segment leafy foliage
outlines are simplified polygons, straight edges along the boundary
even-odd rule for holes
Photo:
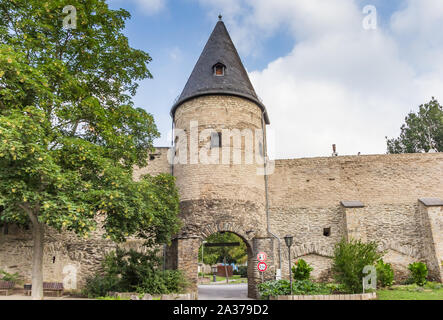
[[[154,294],[180,293],[185,290],[187,283],[181,272],[176,270],[162,270],[161,258],[158,255],[158,250],[150,250],[146,253],[142,253],[132,250],[126,251],[118,248],[116,251],[108,254],[103,262],[101,271],[97,274],[87,280],[84,293],[90,297],[100,297],[105,296],[110,292],[134,292]]]
[[[428,269],[426,264],[422,262],[415,262],[411,264],[409,264],[408,268],[410,272],[410,282],[416,284],[420,286],[424,286],[426,284],[427,280],[428,273]]]
[[[246,266],[239,266],[237,271],[236,269],[234,272],[234,275],[239,275],[243,278],[247,278],[247,271],[248,267]]]
[[[117,277],[108,275],[96,275],[86,279],[86,283],[83,289],[83,293],[90,298],[94,298],[107,296],[108,292],[114,292],[118,291],[119,285],[118,287],[119,280]]]
[[[387,139],[388,153],[412,153],[429,152],[431,148],[439,152],[443,152],[443,108],[434,97],[430,102],[419,107],[419,111],[416,113],[411,112],[405,119],[405,123],[401,128],[401,133],[399,138],[395,139]]]
[[[377,262],[376,266],[377,276],[377,281],[380,287],[391,287],[394,283],[394,272],[391,265],[392,264],[386,263],[381,259]]]
[[[70,1],[77,8],[78,29],[64,30],[62,26],[64,1],[16,0],[0,2],[0,139],[0,206],[4,207],[0,220],[15,223],[26,224],[33,220],[61,230],[66,229],[84,236],[96,228],[95,217],[100,214],[105,217],[104,225],[107,236],[116,241],[122,241],[129,235],[145,236],[155,242],[165,242],[178,228],[178,198],[173,179],[165,175],[155,178],[147,177],[138,183],[132,180],[133,165],[144,166],[153,142],[159,135],[152,116],[142,109],[134,108],[131,98],[137,90],[136,80],[152,77],[146,65],[151,59],[147,53],[131,48],[122,31],[130,14],[124,10],[110,10],[104,0]]]
[[[290,293],[290,282],[287,280],[277,280],[273,281],[269,281],[258,284],[258,288],[261,299],[269,299],[270,296],[289,295]]]
[[[327,283],[326,286],[331,292],[331,294],[339,294],[346,293],[346,289],[344,285],[343,284],[333,283]]]
[[[14,273],[12,274],[0,269],[0,280],[3,281],[13,282],[17,284],[22,284],[23,282],[23,277],[18,273]]]
[[[247,248],[245,243],[242,238],[233,233],[226,232],[224,233],[216,233],[208,237],[206,240],[209,243],[228,243],[239,242],[241,246],[235,247],[204,247],[204,263],[211,265],[224,261],[224,257],[226,257],[226,261],[228,264],[233,263],[237,263],[241,264],[247,262]],[[202,258],[202,251],[200,247],[199,254],[199,262]]]
[[[334,254],[332,270],[336,281],[344,286],[346,292],[353,293],[361,293],[363,290],[362,285],[363,271],[364,267],[369,265],[372,266],[383,256],[377,252],[377,242],[362,243],[360,240],[351,239],[348,243],[344,238],[339,243],[337,243],[334,249]]]
[[[294,280],[307,280],[310,278],[310,274],[313,269],[305,260],[301,259],[299,259],[292,268],[292,272]]]
[[[316,283],[309,280],[298,280],[293,283],[293,294],[298,295],[326,295],[331,293],[331,291],[326,284],[320,283]]]
[[[290,295],[291,291],[290,282],[287,280],[277,280],[275,281],[269,281],[259,284],[258,288],[261,299],[269,299],[270,296]],[[294,295],[324,295],[331,294],[331,289],[325,284],[319,283],[315,283],[309,280],[297,280],[293,282],[293,291],[292,289]]]

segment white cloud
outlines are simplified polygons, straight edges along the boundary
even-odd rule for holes
[[[166,8],[166,0],[111,0],[111,2],[132,2],[136,3],[138,8],[144,12],[145,14],[150,15],[156,14]]]
[[[169,55],[170,59],[174,62],[181,62],[183,59],[183,54],[180,48],[176,47],[175,47],[170,50],[169,51]]]
[[[404,9],[395,13],[387,26],[372,30],[364,30],[362,26],[364,15],[356,0],[245,0],[237,2],[229,14],[229,20],[233,20],[234,24],[227,23],[232,35],[242,54],[251,53],[262,37],[268,37],[283,27],[289,30],[294,40],[294,47],[291,53],[272,62],[263,70],[251,72],[250,76],[257,92],[267,106],[272,128],[276,135],[275,147],[277,158],[287,158],[311,156],[327,156],[331,154],[331,144],[337,144],[339,154],[366,154],[386,152],[385,136],[396,137],[407,113],[434,96],[443,101],[443,37],[438,35],[443,28],[443,2],[432,0],[405,0]],[[217,11],[232,0],[208,1],[199,0]]]

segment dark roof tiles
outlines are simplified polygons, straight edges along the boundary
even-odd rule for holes
[[[177,101],[172,108],[171,113],[172,117],[179,105],[188,100],[203,95],[220,94],[240,96],[255,102],[265,113],[265,120],[269,125],[269,120],[267,115],[265,106],[260,101],[250,81],[248,74],[243,65],[236,49],[223,22],[219,21],[215,27],[198,61],[193,70],[183,91]],[[226,66],[225,72],[224,76],[215,76],[213,68],[217,63],[221,63]]]

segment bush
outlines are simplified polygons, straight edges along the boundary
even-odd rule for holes
[[[109,292],[114,292],[119,291],[119,281],[121,280],[114,276],[108,275],[96,275],[86,279],[86,284],[81,294],[88,296],[90,298],[102,297],[107,296]]]
[[[296,295],[326,295],[331,293],[331,291],[326,284],[320,283],[315,283],[309,280],[298,280],[293,283],[293,294]]]
[[[117,249],[116,251],[109,254],[104,259],[101,272],[87,279],[84,294],[90,297],[100,297],[107,296],[108,292],[137,292],[141,294],[158,294],[181,293],[186,289],[187,283],[182,273],[176,270],[162,270],[161,259],[155,250],[149,252],[145,254],[133,250],[127,251]]]
[[[14,273],[12,274],[0,269],[0,280],[3,281],[13,282],[16,284],[21,284],[23,283],[23,279],[21,275],[17,273]]]
[[[269,281],[259,284],[258,287],[259,293],[261,297],[261,299],[267,300],[270,296],[289,295],[290,293],[290,282],[287,280],[276,280],[274,281]]]
[[[240,275],[242,279],[243,278],[247,278],[247,266],[240,266],[239,265],[238,270],[234,271],[234,275]]]
[[[185,280],[181,271],[175,270],[167,270],[163,271],[157,271],[144,278],[141,284],[137,286],[135,290],[139,293],[142,294],[148,293],[153,295],[158,294],[181,293],[185,291],[187,284],[186,280]]]
[[[392,264],[386,263],[381,259],[377,262],[376,268],[377,274],[377,283],[382,287],[391,287],[394,283],[394,272],[391,265]]]
[[[416,263],[409,264],[408,268],[410,271],[410,277],[409,279],[411,283],[414,283],[420,286],[424,286],[426,283],[426,279],[428,275],[428,271],[427,266],[425,263],[419,262],[414,262]]]
[[[364,267],[368,265],[373,265],[381,258],[381,254],[377,253],[377,245],[375,242],[363,243],[359,240],[352,239],[348,242],[344,239],[335,245],[332,270],[335,278],[338,283],[342,284],[347,293],[360,293],[363,291],[362,284],[362,280],[364,276],[363,271]]]
[[[261,297],[261,299],[269,299],[270,296],[289,295],[291,294],[290,286],[290,282],[287,280],[279,280],[277,281],[268,281],[258,285],[258,289]],[[293,295],[325,295],[331,293],[331,289],[325,284],[321,284],[315,283],[309,280],[297,280],[293,282]]]
[[[307,280],[310,278],[310,274],[313,269],[305,260],[301,259],[297,261],[296,261],[294,267],[293,265],[292,270],[293,278],[296,280]]]
[[[185,292],[188,285],[188,283],[185,278],[183,274],[180,270],[166,270],[163,272],[161,272],[163,280],[166,286],[166,293],[183,293]],[[145,293],[149,293],[153,294],[147,290],[146,290],[142,292]]]
[[[325,285],[327,289],[328,288],[331,294],[338,294],[345,293],[346,291],[346,290],[343,285],[343,284],[332,283],[328,283]]]

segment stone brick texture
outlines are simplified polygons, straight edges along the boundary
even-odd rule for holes
[[[435,154],[417,154],[352,156],[287,160],[277,160],[274,174],[269,177],[270,215],[272,231],[282,238],[287,234],[295,236],[291,255],[293,262],[302,257],[314,266],[313,276],[318,279],[329,278],[334,245],[343,237],[351,237],[365,241],[378,241],[380,250],[386,251],[384,260],[393,264],[397,280],[404,280],[408,275],[407,264],[416,261],[424,261],[430,264],[432,278],[442,281],[435,261],[443,259],[440,247],[442,241],[440,229],[442,224],[441,207],[429,208],[430,215],[420,213],[418,198],[443,198],[443,153]],[[364,203],[365,208],[343,208],[339,202],[343,200],[358,200]],[[288,278],[287,251],[283,243],[283,260],[284,276]],[[324,236],[323,230],[330,227],[331,232],[329,236]],[[426,251],[436,251],[432,259],[432,254]],[[431,229],[435,231],[430,235]]]
[[[258,252],[266,250],[272,258],[273,245],[267,234],[266,228],[267,224],[265,204],[265,181],[264,176],[257,175],[257,170],[262,164],[256,163],[248,164],[245,160],[244,154],[248,145],[242,137],[241,143],[235,144],[234,140],[222,134],[222,146],[230,145],[230,161],[225,164],[222,163],[223,152],[217,148],[208,151],[218,153],[220,161],[215,164],[192,163],[191,158],[193,136],[191,122],[198,122],[195,132],[200,136],[203,130],[210,129],[219,132],[236,129],[241,131],[246,129],[255,134],[255,130],[263,130],[263,117],[261,109],[254,103],[242,98],[231,96],[204,96],[183,103],[176,111],[174,121],[176,129],[180,129],[186,132],[187,141],[177,141],[187,144],[187,162],[174,165],[173,171],[176,178],[181,198],[180,215],[185,224],[180,233],[178,241],[183,243],[192,242],[186,249],[178,253],[178,268],[183,269],[190,275],[190,282],[197,284],[197,275],[195,271],[198,252],[198,248],[203,240],[212,234],[218,232],[233,232],[244,240],[248,249],[248,262],[249,296],[257,297],[256,284],[262,280],[256,267],[258,262],[256,256]],[[238,163],[234,162],[234,148],[243,153],[242,161]],[[209,136],[207,140],[198,139],[198,150],[209,143]],[[194,239],[199,238],[199,244],[185,238]],[[255,151],[257,141],[252,144],[252,151]],[[271,269],[267,274],[272,276]],[[179,144],[177,150],[182,150]]]
[[[380,250],[385,250],[385,261],[392,263],[399,281],[407,276],[407,264],[416,261],[425,261],[429,266],[431,276],[436,280],[442,280],[443,240],[443,210],[442,206],[426,207],[418,202],[418,198],[443,198],[443,153],[431,154],[380,155],[276,160],[275,171],[268,180],[270,230],[281,239],[282,276],[288,278],[288,252],[282,237],[288,234],[294,235],[294,244],[291,249],[292,264],[301,257],[314,266],[313,277],[318,280],[331,280],[331,261],[334,245],[343,237],[352,237],[367,241],[378,241]],[[190,291],[196,291],[198,270],[197,265],[198,250],[203,240],[215,232],[233,232],[242,238],[248,249],[249,296],[257,297],[256,285],[263,280],[257,268],[256,254],[264,250],[268,255],[268,270],[264,275],[264,280],[272,279],[279,264],[278,241],[268,235],[264,176],[256,174],[259,164],[236,164],[231,161],[227,164],[177,164],[173,166],[167,161],[169,148],[159,148],[154,151],[146,168],[135,168],[134,180],[145,174],[174,173],[181,198],[180,211],[183,227],[166,252],[167,267],[183,269],[191,283]],[[176,111],[174,120],[175,128],[186,130],[188,151],[190,148],[190,121],[198,121],[198,132],[210,128],[219,131],[226,129],[262,129],[262,112],[256,104],[243,98],[219,95],[199,97],[183,103]],[[67,264],[78,267],[77,279],[79,288],[84,284],[84,279],[98,269],[104,253],[114,249],[116,245],[102,238],[99,230],[88,239],[81,239],[68,232],[60,234],[48,228],[45,240],[44,281],[62,282],[65,277],[63,270]],[[0,267],[10,272],[20,272],[30,281],[32,245],[30,231],[11,228],[8,235],[0,234]],[[364,204],[364,208],[344,208],[339,202],[357,200]],[[141,250],[141,241],[131,238],[125,245]],[[244,141],[237,147],[244,153],[246,146]],[[199,147],[205,145],[209,141],[199,141]]]
[[[300,300],[304,301],[317,300],[376,300],[377,296],[375,292],[371,293],[359,294],[353,294],[331,295],[302,295],[286,296],[270,297],[270,300]]]

